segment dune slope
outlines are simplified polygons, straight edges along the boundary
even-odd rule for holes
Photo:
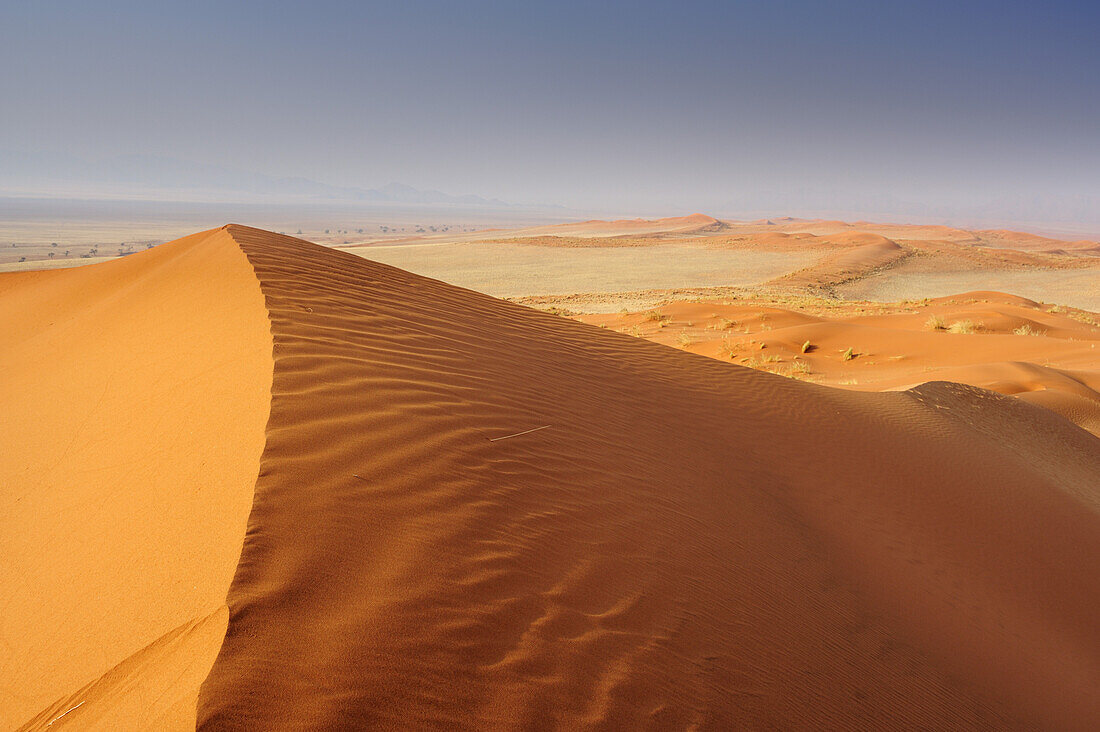
[[[558,725],[575,727],[1080,728],[1100,723],[1100,633],[1093,614],[1100,600],[1100,441],[1050,411],[972,387],[937,382],[897,394],[844,392],[751,371],[524,308],[287,237],[232,225],[226,230],[254,267],[270,316],[275,358],[270,417],[241,559],[226,599],[230,613],[224,643],[198,698],[201,729],[344,728],[377,725],[463,729]]]
[[[272,374],[271,337],[262,294],[248,261],[223,229],[199,234],[133,256],[86,268],[0,275],[0,557],[0,728],[167,729],[194,727],[197,692],[220,647],[228,617],[225,596],[238,561],[265,436]]]

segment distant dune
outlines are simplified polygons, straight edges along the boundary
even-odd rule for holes
[[[643,312],[576,316],[581,320],[693,352],[810,382],[861,390],[898,390],[936,379],[970,384],[1046,406],[1100,437],[1100,314],[1054,306],[1045,307],[1030,299],[993,292],[973,292],[939,299],[883,305],[788,297],[790,304],[744,299],[670,302]],[[824,266],[806,270],[804,277],[830,268]]]
[[[936,381],[898,392],[862,393],[803,383],[543,313],[289,237],[231,225],[92,267],[0,275],[0,423],[7,440],[0,461],[4,655],[0,655],[0,726],[34,728],[349,729],[369,726],[450,729],[569,728],[1095,729],[1100,723],[1100,574],[1100,440],[1048,409],[974,387]]]
[[[750,221],[722,220],[700,213],[687,216],[652,219],[598,220],[533,227],[513,230],[510,235],[518,237],[537,236],[609,237],[616,236],[682,236],[686,234],[727,235],[750,234],[780,234],[811,235],[844,241],[841,237],[849,234],[855,237],[870,234],[897,240],[928,240],[959,243],[999,248],[1041,251],[1065,250],[1069,252],[1088,251],[1100,246],[1100,242],[1080,240],[1074,241],[1052,238],[1029,233],[1001,230],[970,230],[940,225],[891,223],[864,221],[851,222],[787,217]],[[475,232],[460,238],[465,239],[485,238]]]
[[[849,247],[824,258],[810,267],[784,276],[773,282],[778,284],[815,289],[826,289],[864,276],[894,264],[907,257],[909,253],[895,242],[879,235],[866,233],[843,233],[828,238],[832,245],[845,245]]]

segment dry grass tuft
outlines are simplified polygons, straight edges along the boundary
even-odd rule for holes
[[[789,370],[792,375],[805,375],[810,373],[809,363],[796,358],[789,366]]]
[[[1090,313],[1082,311],[1072,311],[1066,313],[1067,317],[1079,322],[1095,327],[1100,327],[1100,320],[1092,316]]]
[[[939,330],[945,330],[947,326],[946,322],[941,315],[932,315],[925,321],[925,329],[934,331]]]

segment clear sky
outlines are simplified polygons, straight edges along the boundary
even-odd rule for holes
[[[995,199],[1003,206],[1070,208],[1100,197],[1100,3],[1091,2],[766,0],[742,2],[401,1],[389,2],[54,2],[3,2],[0,19],[0,147],[96,158],[125,154],[165,155],[279,176],[301,176],[336,185],[371,187],[393,182],[519,201],[652,213],[688,208],[724,214],[765,209],[798,214],[816,208],[873,213],[896,202],[930,212],[977,210]]]

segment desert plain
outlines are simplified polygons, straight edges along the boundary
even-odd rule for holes
[[[702,215],[505,227],[474,222],[293,226],[285,234],[239,225],[218,226],[162,244],[183,222],[139,234],[114,224],[68,239],[42,230],[0,249],[0,552],[0,728],[13,729],[657,728],[662,729],[1095,729],[1100,721],[1100,362],[1100,243],[996,229],[793,219],[734,221]]]

